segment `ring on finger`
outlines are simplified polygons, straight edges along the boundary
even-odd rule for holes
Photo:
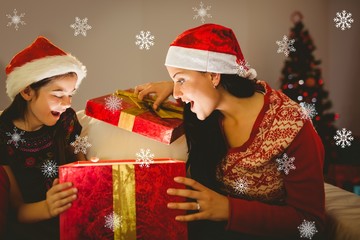
[[[201,208],[201,207],[199,203],[197,201],[196,206],[196,208],[199,212]]]

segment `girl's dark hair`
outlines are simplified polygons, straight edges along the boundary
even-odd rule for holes
[[[7,122],[11,122],[18,119],[23,120],[25,119],[25,112],[27,108],[27,101],[22,97],[20,93],[18,93],[8,108],[6,108],[0,117],[1,121],[5,120]],[[58,157],[60,164],[66,163],[66,149],[65,132],[62,125],[60,121],[58,121],[55,126],[54,137],[53,135],[56,148],[55,156],[59,156]],[[75,72],[71,72],[60,75],[58,75],[43,79],[28,86],[35,91],[37,97],[40,89],[49,83],[53,80],[69,76],[77,76]]]
[[[191,112],[190,108],[190,104],[186,104],[184,108],[184,125],[189,154],[187,163],[187,167],[190,168],[191,177],[208,187],[216,191],[221,191],[221,186],[216,179],[216,168],[226,154],[228,149],[225,138],[220,127],[219,119],[221,115],[220,111],[216,110],[204,120],[199,120],[195,113]],[[250,97],[255,93],[256,87],[256,81],[247,79],[234,74],[221,74],[220,85],[231,94],[237,97],[242,98]]]

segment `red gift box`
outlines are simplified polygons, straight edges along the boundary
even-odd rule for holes
[[[153,101],[149,99],[146,101],[140,101],[134,96],[132,90],[128,90],[124,91],[118,90],[115,94],[111,94],[88,100],[86,105],[85,114],[89,116],[103,121],[119,127],[142,135],[167,144],[171,143],[184,134],[183,126],[182,115],[183,108],[179,106],[175,102],[167,101],[161,105],[158,111],[154,111],[151,106]]]
[[[182,202],[186,199],[182,197],[171,196],[166,193],[168,188],[186,188],[182,185],[174,182],[173,177],[178,176],[185,176],[185,162],[171,159],[156,159],[147,166],[133,160],[101,161],[96,163],[84,161],[59,166],[59,176],[60,182],[71,182],[78,190],[77,198],[69,209],[60,215],[60,240],[89,239],[144,239],[149,240],[153,239],[182,240],[187,239],[187,224],[175,220],[175,216],[185,214],[184,210],[172,210],[167,208],[167,202]]]

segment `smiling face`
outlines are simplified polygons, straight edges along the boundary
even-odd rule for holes
[[[76,75],[66,75],[54,79],[36,91],[29,87],[21,93],[23,97],[27,102],[27,107],[25,115],[26,125],[30,128],[34,130],[39,128],[44,125],[49,126],[54,126],[59,119],[61,114],[66,111],[67,108],[71,107],[71,98],[75,91],[75,86],[77,79]]]
[[[194,112],[199,120],[203,120],[206,118],[217,108],[220,98],[218,91],[214,88],[218,83],[219,74],[205,73],[177,68],[171,67],[166,67],[169,73],[174,82],[174,87],[173,92],[174,98],[183,100],[183,102],[191,104],[191,111]]]

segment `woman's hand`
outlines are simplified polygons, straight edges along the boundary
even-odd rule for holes
[[[157,82],[152,82],[136,86],[134,92],[138,97],[141,100],[146,96],[152,93],[155,93],[157,97],[153,105],[153,109],[156,110],[163,101],[165,100],[172,94],[173,90],[173,81],[161,81]]]
[[[71,207],[71,202],[73,202],[77,197],[77,190],[76,188],[72,188],[72,183],[68,182],[64,183],[59,183],[59,179],[55,179],[53,183],[53,185],[48,191],[46,195],[46,203],[50,216],[50,217],[54,217],[60,214],[66,210]]]
[[[220,221],[227,221],[229,214],[229,203],[227,197],[217,193],[194,180],[189,178],[181,177],[174,178],[175,182],[184,184],[192,188],[194,190],[186,189],[173,189],[171,188],[167,190],[167,194],[189,198],[196,200],[195,202],[168,203],[168,208],[172,209],[193,210],[198,210],[199,212],[192,214],[177,216],[175,220],[182,221],[207,220]]]

